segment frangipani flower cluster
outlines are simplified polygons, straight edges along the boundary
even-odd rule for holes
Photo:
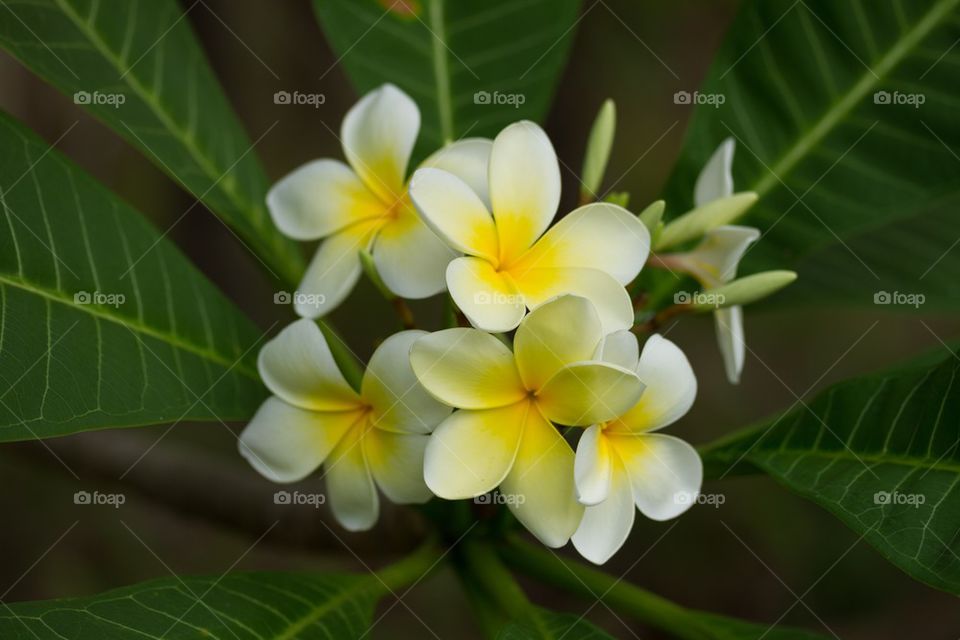
[[[348,165],[330,159],[311,162],[280,181],[267,196],[271,214],[281,230],[298,239],[324,239],[301,284],[300,291],[320,295],[323,305],[295,308],[304,318],[287,327],[261,350],[258,370],[272,394],[241,435],[240,451],[268,480],[293,483],[323,466],[333,515],[349,530],[369,529],[379,517],[379,491],[396,504],[421,503],[434,495],[447,500],[472,499],[498,488],[516,519],[544,544],[556,548],[570,541],[585,558],[602,564],[622,546],[634,523],[636,509],[654,521],[676,517],[696,502],[703,474],[699,455],[687,442],[657,432],[685,415],[696,397],[697,381],[684,353],[668,339],[653,333],[641,347],[634,332],[634,301],[628,288],[646,263],[663,223],[636,216],[623,207],[602,201],[581,206],[550,226],[560,204],[560,165],[549,139],[538,125],[524,120],[506,127],[493,141],[476,139],[454,143],[428,157],[407,182],[406,169],[419,129],[419,113],[412,99],[388,84],[363,98],[345,117],[341,133]],[[341,303],[360,276],[362,251],[371,251],[378,279],[395,295],[407,298],[427,297],[445,290],[469,324],[435,332],[403,331],[387,338],[375,351],[356,390],[345,380],[315,319]],[[668,256],[670,263],[712,288],[728,284],[755,230],[713,224],[693,249]],[[695,187],[698,206],[731,194],[732,143],[726,142],[710,160]],[[729,373],[742,367],[742,327],[738,308],[717,310],[718,333]]]

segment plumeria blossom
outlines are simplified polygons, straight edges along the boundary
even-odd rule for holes
[[[418,383],[408,361],[411,345],[426,334],[421,331],[404,331],[391,336],[380,345],[371,358],[358,393],[347,382],[333,360],[327,341],[314,321],[302,318],[284,329],[260,351],[258,361],[260,376],[273,394],[261,406],[240,437],[240,452],[265,478],[282,483],[299,481],[324,464],[328,497],[335,517],[348,530],[357,531],[371,528],[380,514],[377,487],[392,501],[401,504],[426,502],[431,494],[422,477],[423,452],[432,429],[450,414],[450,408],[434,400]]]
[[[567,542],[580,522],[584,507],[578,502],[574,484],[574,452],[553,424],[586,426],[615,418],[635,405],[644,387],[633,370],[597,359],[603,335],[599,314],[586,298],[565,295],[538,307],[518,325],[512,351],[494,335],[470,328],[447,329],[418,339],[411,350],[411,365],[421,383],[437,399],[459,409],[439,425],[430,438],[424,457],[424,476],[429,489],[444,499],[461,499],[479,496],[499,486],[515,516],[545,545],[558,548]]]
[[[556,213],[561,191],[559,164],[552,145],[540,126],[526,120],[507,126],[493,141],[489,162],[489,204],[466,181],[442,168],[421,168],[414,173],[410,186],[410,195],[425,222],[455,250],[467,255],[455,259],[446,267],[446,282],[452,298],[475,328],[501,333],[516,328],[528,309],[532,309],[559,295],[572,294],[587,298],[595,305],[606,332],[627,328],[633,324],[633,308],[624,286],[638,275],[650,252],[650,236],[645,226],[626,209],[606,202],[581,206],[547,230]]]
[[[392,292],[404,298],[425,298],[445,290],[444,269],[456,254],[421,221],[409,199],[405,179],[408,164],[420,127],[420,113],[414,101],[397,87],[387,83],[363,97],[346,115],[341,126],[341,141],[348,164],[332,159],[318,159],[303,165],[276,183],[267,195],[267,205],[275,223],[282,233],[298,240],[324,239],[299,285],[295,309],[300,316],[319,317],[334,309],[351,291],[361,275],[360,250],[370,250],[381,279]],[[487,165],[492,141],[474,138],[453,143],[430,156],[421,166],[439,168],[456,175],[484,199],[487,194]]]
[[[750,244],[760,238],[759,230],[751,227],[734,225],[724,225],[707,232],[701,242],[692,251],[674,256],[674,264],[694,276],[705,289],[715,288],[736,278],[738,264]],[[745,347],[742,306],[732,306],[718,309],[714,312],[715,325],[718,343],[723,358],[728,379],[733,384],[738,383],[745,359]],[[728,138],[718,147],[701,172],[695,184],[695,205],[700,206],[716,199],[733,194],[732,162],[735,144],[733,138]]]
[[[584,432],[577,446],[575,462],[575,481],[579,501],[586,505],[583,518],[572,538],[574,546],[587,559],[599,565],[607,561],[624,543],[634,523],[634,505],[648,518],[660,521],[679,516],[695,502],[701,486],[703,471],[701,460],[693,447],[680,439],[655,432],[680,419],[691,408],[698,387],[691,366],[683,353],[675,344],[659,335],[651,335],[638,359],[638,341],[631,332],[621,331],[607,337],[603,346],[603,359],[634,371],[645,386],[638,402],[618,417],[592,425]]]

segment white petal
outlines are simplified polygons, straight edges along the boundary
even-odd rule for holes
[[[435,152],[421,163],[420,167],[429,167],[443,170],[453,174],[463,180],[481,199],[489,211],[490,207],[488,179],[489,160],[492,148],[492,140],[484,138],[467,138],[452,143]]]
[[[419,504],[427,501],[432,495],[424,480],[423,472],[424,462],[424,453],[429,437],[422,434],[393,433],[372,427],[365,435],[363,439],[364,454],[373,476],[381,491],[395,504]]]
[[[483,410],[461,410],[454,413],[438,427],[430,438],[425,455],[423,474],[427,484],[436,495],[448,499],[472,498],[490,491],[500,483],[512,467],[528,415],[537,411],[529,402],[518,402],[505,407]]]
[[[377,521],[379,514],[379,499],[373,479],[364,454],[362,441],[363,427],[351,428],[334,450],[325,464],[324,475],[331,508],[336,519],[347,531],[362,531],[370,529]]]
[[[723,359],[728,380],[733,384],[738,384],[744,363],[745,357],[745,342],[742,307],[738,306],[719,309],[714,312],[715,325],[718,343]]]
[[[392,203],[403,195],[407,165],[420,129],[420,115],[417,106],[409,96],[392,84],[385,84],[367,94],[346,114],[341,127],[341,136],[344,152],[350,164],[371,190],[378,194],[385,202]]]
[[[726,138],[718,147],[710,157],[696,180],[694,194],[695,206],[700,206],[714,200],[731,195],[734,187],[732,173],[732,167],[735,144],[734,138]]]
[[[273,221],[283,234],[298,240],[314,240],[324,237],[356,222],[382,215],[386,207],[355,173],[349,166],[334,160],[322,159],[310,162],[300,167],[278,181],[270,190],[267,196],[267,205]]]
[[[569,445],[551,424],[537,410],[531,410],[528,414],[521,441],[513,466],[499,487],[505,497],[509,508],[521,523],[546,546],[556,548],[564,545],[576,529],[583,515],[583,506],[577,502],[574,481],[574,454]]]
[[[290,405],[275,397],[270,397],[260,407],[239,437],[239,452],[261,475],[274,482],[294,482],[304,478],[318,468],[352,425],[362,418],[361,411],[331,412],[308,411]]]
[[[323,411],[337,411],[355,409],[359,404],[359,397],[346,381],[336,364],[323,334],[314,321],[307,319],[301,319],[284,328],[277,336],[265,344],[258,355],[258,370],[263,381],[270,391],[288,403],[302,408]]]
[[[603,501],[607,498],[610,487],[612,466],[609,447],[600,425],[592,425],[583,432],[577,446],[575,461],[575,478],[578,496],[578,500],[584,505],[594,505]]]
[[[529,121],[520,121],[505,128],[494,140],[490,159],[489,176],[490,198],[499,236],[501,261],[509,262],[530,247],[549,225],[557,211],[561,190],[560,170],[556,154],[548,137],[538,125]]]
[[[704,286],[713,287],[736,278],[738,264],[749,246],[760,237],[760,232],[756,228],[733,225],[726,225],[710,230],[693,250],[681,257],[682,261],[690,264],[692,274],[699,279]]]
[[[303,276],[294,300],[294,307],[297,314],[307,318],[316,318],[326,315],[339,305],[350,293],[360,277],[362,269],[359,256],[360,249],[369,249],[375,234],[381,223],[378,219],[357,223],[339,231],[322,242]]]
[[[521,271],[538,268],[564,268],[569,267],[597,269],[608,273],[624,285],[629,284],[639,274],[649,255],[651,241],[649,231],[639,218],[622,207],[608,203],[594,203],[580,207],[563,218],[545,233],[528,252],[523,255],[511,269]]]
[[[413,174],[409,189],[411,198],[425,223],[458,252],[479,256],[495,262],[498,252],[498,240],[494,221],[481,199],[463,180],[451,173],[436,168],[420,168]]]
[[[636,335],[630,330],[620,330],[607,335],[604,339],[599,359],[605,362],[618,365],[631,370],[636,370],[639,362],[639,345]]]
[[[594,506],[586,507],[583,518],[577,530],[572,537],[572,542],[579,553],[588,560],[596,564],[603,564],[619,550],[627,539],[632,528],[635,517],[635,511],[629,479],[619,458],[614,455],[610,491],[606,500]]]
[[[595,306],[600,317],[603,333],[610,333],[632,327],[634,318],[632,303],[626,289],[612,276],[600,270],[581,268],[548,268],[546,269],[532,269],[522,274],[512,274],[515,282],[527,305],[532,309],[553,298],[570,294],[586,298]]]
[[[641,435],[609,435],[610,444],[622,460],[630,478],[636,507],[647,517],[659,521],[670,519],[683,513],[695,502],[702,483],[703,467],[697,451],[689,444],[677,438],[661,434],[645,434]]]
[[[634,406],[642,394],[644,386],[634,372],[609,364],[597,362],[583,362],[564,366],[537,392],[536,399],[546,418],[563,425],[586,426],[613,419]]]
[[[526,312],[524,300],[508,277],[504,274],[496,271],[490,263],[481,258],[463,257],[452,260],[447,268],[446,277],[448,290],[455,303],[475,328],[491,332],[507,332],[517,327]]]
[[[468,409],[484,409],[501,407],[518,402],[527,396],[527,391],[523,385],[515,366],[513,354],[505,344],[492,335],[475,329],[454,328],[431,333],[418,339],[410,350],[410,363],[419,381],[433,397],[451,406]]]
[[[451,413],[450,407],[439,402],[428,393],[418,381],[410,363],[410,351],[415,341],[428,334],[423,331],[412,330],[400,332],[389,337],[378,347],[370,359],[362,381],[362,399],[372,407],[374,424],[379,428],[393,431],[425,434],[430,432]]]
[[[514,351],[518,369],[527,389],[538,390],[565,365],[592,359],[602,338],[600,319],[593,304],[585,298],[577,296],[561,296],[538,307],[524,318],[517,330],[514,340]]]
[[[404,209],[397,218],[385,224],[377,235],[372,254],[379,275],[390,291],[403,298],[414,299],[427,298],[446,289],[445,272],[448,264],[457,254],[422,221],[412,209]]]
[[[673,423],[688,412],[694,401],[697,391],[697,381],[691,365],[680,348],[658,334],[653,334],[645,343],[636,374],[647,386],[636,405],[609,425],[609,430],[615,432],[640,433],[660,429]]]

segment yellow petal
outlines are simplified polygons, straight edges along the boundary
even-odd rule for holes
[[[451,296],[459,308],[474,326],[485,331],[496,332],[505,332],[516,328],[526,312],[524,301],[508,275],[496,271],[490,263],[483,259],[471,257],[462,257],[454,260],[448,266],[446,275],[447,285]]]
[[[574,483],[574,454],[569,445],[551,424],[537,410],[531,410],[528,414],[521,441],[513,466],[500,486],[501,493],[507,497],[509,508],[523,525],[546,546],[556,548],[564,545],[576,529],[583,515],[583,506],[577,501]]]
[[[394,218],[388,220],[377,235],[372,251],[373,258],[379,275],[390,291],[400,297],[411,299],[422,299],[436,294],[446,289],[445,272],[448,264],[457,254],[421,220],[411,206],[400,206]]]
[[[424,452],[429,436],[421,434],[407,434],[390,432],[371,427],[365,434],[363,440],[364,453],[372,474],[381,491],[393,502],[399,504],[419,504],[427,501],[432,496],[423,478]]]
[[[697,451],[689,444],[677,438],[661,434],[645,434],[641,435],[610,435],[609,440],[612,447],[623,462],[630,478],[634,500],[641,513],[654,520],[662,521],[678,516],[695,503],[702,483],[703,467]]]
[[[442,169],[460,178],[479,196],[489,211],[490,206],[489,201],[488,172],[489,160],[492,147],[492,140],[484,138],[466,138],[451,143],[435,152],[421,163],[420,167]]]
[[[583,268],[539,268],[521,272],[510,272],[516,287],[523,296],[528,307],[534,308],[555,297],[570,294],[587,298],[595,306],[600,318],[604,334],[632,327],[634,316],[631,300],[624,287],[612,275],[599,270]]]
[[[475,329],[455,328],[432,333],[422,337],[415,342],[410,352],[411,365],[419,381],[429,393],[442,402],[454,407],[466,409],[484,409],[501,407],[515,403],[526,397],[527,393],[517,372],[513,355],[507,346],[492,335]]]
[[[643,392],[643,385],[635,373],[617,366],[598,362],[585,362],[564,366],[536,394],[537,402],[546,417],[562,425],[587,426],[615,418],[634,406]]]
[[[572,542],[580,554],[595,564],[603,564],[620,549],[628,537],[635,519],[635,510],[630,482],[622,462],[615,454],[611,459],[611,476],[609,492],[605,500],[593,506],[586,507],[581,523],[572,537]]]
[[[448,499],[461,499],[474,497],[486,493],[498,485],[509,471],[514,461],[528,414],[537,412],[529,401],[521,401],[505,407],[478,411],[462,410],[455,412],[438,427],[430,438],[425,455],[423,474],[427,484],[436,495]]]
[[[379,513],[379,498],[364,454],[362,442],[365,425],[359,424],[348,430],[346,434],[331,454],[324,466],[324,475],[331,508],[335,517],[344,528],[350,531],[362,531],[370,529],[377,521]]]
[[[609,494],[612,468],[611,458],[609,445],[600,425],[592,425],[585,430],[577,445],[575,463],[575,480],[577,488],[578,500],[584,505],[594,505],[604,501]]]
[[[424,221],[453,248],[460,252],[496,261],[498,252],[498,241],[494,221],[480,197],[462,180],[453,174],[439,169],[421,168],[414,173],[410,183],[410,196]]]

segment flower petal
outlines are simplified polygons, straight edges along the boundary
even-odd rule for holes
[[[341,127],[341,139],[347,160],[371,191],[378,194],[384,202],[391,204],[403,195],[406,170],[420,127],[420,113],[415,103],[409,96],[392,84],[386,84],[367,94],[346,114]]]
[[[610,444],[622,460],[630,478],[634,500],[641,513],[654,520],[661,521],[676,517],[685,511],[695,502],[702,483],[703,466],[695,448],[678,438],[661,434],[645,434],[641,435],[609,435]]]
[[[572,537],[572,542],[579,553],[588,560],[596,564],[603,564],[619,550],[627,539],[634,523],[635,511],[629,478],[619,458],[615,454],[612,458],[613,468],[609,494],[604,501],[594,506],[586,506],[583,518],[577,530]]]
[[[528,249],[549,225],[557,211],[561,190],[560,170],[556,154],[548,137],[538,125],[530,121],[522,121],[506,126],[494,140],[490,158],[489,175],[490,197],[499,240],[499,256],[502,262],[509,262]]]
[[[500,491],[507,496],[509,508],[521,523],[546,546],[556,548],[564,545],[576,529],[583,515],[583,506],[577,502],[574,481],[574,454],[569,445],[551,424],[534,408],[528,413],[519,448],[511,470],[500,484]]]
[[[371,428],[365,435],[363,439],[364,454],[372,474],[381,491],[395,504],[418,504],[426,502],[432,495],[424,480],[423,472],[424,462],[424,452],[429,439],[428,435],[397,433]]]
[[[499,333],[509,331],[517,327],[526,312],[524,300],[508,276],[495,270],[491,264],[482,258],[463,257],[452,260],[447,268],[446,276],[447,286],[451,296],[459,309],[464,313],[473,326],[486,331]]]
[[[538,307],[521,322],[514,339],[514,351],[518,369],[527,389],[538,390],[563,366],[573,363],[592,359],[602,338],[601,323],[595,307],[587,298],[575,296],[562,296]]]
[[[527,393],[517,372],[513,355],[507,346],[494,336],[475,329],[455,328],[432,333],[419,338],[410,350],[410,363],[419,381],[429,393],[442,402],[455,407],[466,409],[484,409],[501,407],[515,403],[526,397]]]
[[[497,261],[498,241],[494,221],[482,200],[466,183],[454,174],[436,168],[420,168],[414,174],[410,183],[410,196],[422,218],[428,226],[457,251],[486,258],[491,261]]]
[[[309,411],[292,406],[275,397],[270,397],[260,407],[241,434],[238,442],[241,455],[262,475],[273,482],[293,482],[301,480],[318,468],[352,425],[363,417],[360,411],[323,412]]]
[[[697,381],[691,365],[680,348],[658,334],[654,334],[646,341],[637,370],[637,374],[646,387],[638,402],[627,412],[609,424],[608,432],[639,433],[660,429],[673,423],[688,412],[694,401],[697,391]]]
[[[439,402],[430,395],[419,382],[410,364],[410,352],[415,341],[429,334],[423,331],[410,330],[397,333],[386,339],[376,350],[370,359],[362,381],[362,397],[373,409],[373,422],[378,428],[396,432],[428,434],[451,413],[450,407]]]
[[[288,403],[301,408],[320,411],[339,411],[359,408],[360,397],[349,385],[337,366],[324,336],[314,321],[307,319],[301,319],[284,328],[278,335],[264,345],[258,355],[258,370],[264,383],[271,392]]]
[[[484,138],[466,138],[449,144],[434,153],[421,163],[420,167],[427,167],[439,169],[449,172],[463,180],[481,199],[489,211],[490,207],[488,179],[489,160],[492,148],[492,140]]]
[[[386,207],[355,173],[350,167],[336,160],[320,159],[308,163],[298,168],[278,181],[267,194],[267,205],[273,221],[283,234],[298,240],[314,240],[324,237],[356,222],[383,215]]]
[[[575,460],[575,479],[579,503],[587,505],[594,505],[604,501],[607,497],[610,487],[612,468],[610,450],[602,429],[599,425],[592,425],[583,432],[577,446]]]
[[[390,291],[403,298],[414,299],[427,298],[446,289],[445,271],[449,262],[458,255],[421,220],[412,207],[404,207],[396,218],[386,223],[377,235],[372,254],[379,275]]]
[[[689,272],[705,286],[712,288],[735,278],[739,262],[750,245],[760,237],[760,230],[750,227],[731,225],[726,225],[710,230],[691,252],[680,256],[680,264],[689,265]]]
[[[734,138],[727,138],[717,148],[704,166],[696,181],[694,194],[695,206],[700,206],[714,200],[732,195],[734,187],[732,173],[732,165],[735,146]]]
[[[620,330],[605,336],[599,359],[605,362],[618,365],[630,370],[636,370],[639,362],[639,345],[636,335],[628,330]]]
[[[426,448],[423,471],[425,481],[433,493],[445,499],[459,499],[470,498],[486,493],[501,483],[513,465],[528,414],[537,413],[531,403],[525,401],[494,409],[480,410],[461,410],[454,413],[435,430]]]
[[[339,305],[353,289],[361,274],[361,265],[359,255],[360,249],[368,249],[377,230],[382,223],[379,219],[354,224],[330,236],[321,244],[309,265],[300,283],[294,305],[296,313],[302,317],[313,318],[320,317],[327,314]]]
[[[562,425],[584,426],[606,421],[622,414],[636,404],[645,387],[635,373],[617,366],[598,362],[583,362],[568,365],[560,369],[537,393],[538,404],[546,417]]]
[[[649,232],[639,218],[622,207],[608,203],[594,203],[580,207],[563,218],[551,228],[511,267],[511,271],[523,271],[536,268],[564,268],[569,267],[597,269],[608,273],[624,286],[636,278],[646,261],[650,251],[651,240]]]
[[[325,474],[327,491],[334,517],[347,531],[362,531],[370,529],[377,521],[379,514],[379,499],[370,470],[367,463],[362,442],[364,430],[362,424],[350,429],[331,454],[325,465]]]
[[[742,306],[734,306],[720,309],[714,312],[716,332],[719,347],[724,363],[728,380],[733,384],[738,384],[744,363],[745,357],[745,343]]]
[[[521,274],[512,274],[517,288],[523,296],[528,306],[533,309],[554,297],[570,294],[587,298],[595,306],[600,318],[604,334],[630,328],[633,324],[634,314],[630,298],[624,287],[612,276],[600,270],[581,268],[546,268],[544,269],[532,269]]]

